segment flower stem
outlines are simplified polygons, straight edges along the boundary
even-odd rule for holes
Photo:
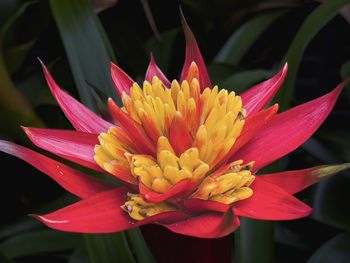
[[[255,220],[247,218],[241,218],[241,226],[235,234],[235,254],[236,262],[241,263],[253,263],[257,262],[264,263],[268,263],[273,262],[274,254],[274,223],[270,221]]]

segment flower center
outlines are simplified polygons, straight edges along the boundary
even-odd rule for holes
[[[126,135],[129,131],[114,127],[107,132],[99,135],[100,144],[95,147],[95,160],[103,169],[119,177],[121,172],[127,179],[132,184],[138,181],[155,192],[164,193],[169,190],[172,186],[185,179],[189,179],[197,183],[198,187],[190,197],[195,198],[220,202],[228,204],[247,198],[253,194],[249,186],[255,180],[250,170],[252,164],[243,165],[243,161],[238,161],[222,166],[227,160],[228,154],[242,131],[244,124],[245,111],[242,106],[242,101],[240,97],[224,89],[219,90],[217,86],[212,89],[206,88],[201,93],[199,81],[194,77],[189,81],[185,80],[180,84],[175,80],[171,83],[171,87],[165,87],[159,78],[154,77],[151,82],[145,81],[142,88],[135,82],[130,89],[130,94],[122,93],[123,110],[140,128],[151,145],[155,145],[156,150],[154,156],[138,151],[132,140]],[[130,195],[123,208],[133,218],[138,220],[162,211],[171,211],[176,206],[167,202],[155,204],[146,202],[138,195]]]

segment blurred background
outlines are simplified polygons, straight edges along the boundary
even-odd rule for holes
[[[19,125],[65,129],[72,128],[53,98],[45,82],[37,56],[48,66],[59,85],[96,112],[106,115],[105,98],[116,96],[109,74],[109,61],[115,62],[137,81],[142,81],[152,52],[158,64],[170,80],[178,77],[183,63],[185,44],[180,21],[180,6],[197,39],[213,82],[229,90],[239,93],[276,73],[286,60],[289,64],[288,78],[276,100],[284,110],[327,93],[350,75],[350,1],[342,0],[249,0],[245,1],[231,0],[212,1],[190,0],[175,1],[137,0],[79,0],[71,1],[53,0],[47,1],[1,0],[0,8],[0,138],[13,141],[39,151],[25,137]],[[53,181],[22,161],[1,152],[0,157],[1,168],[0,201],[1,205],[0,230],[0,262],[150,262],[167,260],[176,262],[180,250],[191,254],[191,249],[171,246],[171,233],[166,233],[169,243],[158,244],[167,255],[156,250],[156,231],[166,231],[158,227],[143,230],[149,249],[139,231],[110,235],[82,235],[58,232],[48,229],[27,215],[31,213],[46,213],[76,200]],[[259,243],[244,262],[350,262],[350,174],[344,171],[298,194],[299,198],[314,208],[314,213],[306,219],[283,222],[268,223],[269,233],[263,236],[269,242],[261,242],[253,237],[250,241]],[[350,90],[348,85],[330,116],[313,137],[298,149],[278,163],[279,170],[301,169],[317,165],[346,162],[350,160]],[[225,239],[230,241],[229,260],[236,260],[240,256],[234,251],[235,239],[233,234]],[[183,247],[196,239],[179,239]],[[222,240],[214,240],[220,247]],[[225,262],[217,257],[215,262]]]

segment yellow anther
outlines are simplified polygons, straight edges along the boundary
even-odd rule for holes
[[[205,163],[201,163],[200,165],[195,168],[192,174],[193,179],[197,180],[202,179],[203,179],[206,174],[209,170],[209,165]]]
[[[159,138],[157,144],[157,154],[160,154],[160,152],[165,150],[168,151],[169,151],[175,155],[175,153],[167,137],[163,136],[162,136],[160,137]]]
[[[234,194],[236,196],[237,200],[243,200],[250,197],[253,193],[253,190],[251,188],[247,187],[243,187],[241,188],[236,190]]]
[[[165,167],[165,166],[169,166],[178,167],[178,157],[176,157],[176,155],[170,151],[166,150],[164,150],[159,153],[157,157],[159,166],[160,166],[163,171]]]
[[[185,97],[184,92],[181,90],[180,90],[177,95],[177,110],[184,116],[188,115],[187,114],[187,101]]]
[[[158,178],[154,179],[151,186],[154,191],[162,193],[166,192],[171,186],[171,185],[167,179],[163,178]]]
[[[143,101],[144,99],[143,92],[139,85],[135,82],[132,86],[130,90],[131,98],[134,100],[139,100]]]
[[[191,172],[186,169],[183,169],[179,170],[179,168],[173,166],[167,165],[164,169],[164,177],[169,180],[172,184],[175,184],[184,179],[187,179],[192,177],[192,176]]]
[[[253,192],[249,186],[253,181],[255,177],[250,170],[244,170],[247,166],[241,166],[242,162],[243,161],[239,160],[230,164],[227,169],[220,174],[215,174],[215,176],[207,176],[202,182],[195,193],[191,197],[202,199],[222,202],[226,204],[230,204],[237,201],[242,200],[251,196]]]
[[[122,101],[124,106],[126,110],[129,114],[136,122],[140,124],[141,123],[139,118],[137,114],[137,112],[134,106],[134,102],[124,91],[122,94]]]
[[[174,80],[169,87],[165,87],[160,78],[154,75],[151,81],[144,81],[142,88],[135,82],[130,89],[130,94],[122,93],[122,99],[123,105],[122,110],[134,120],[149,138],[151,143],[157,144],[157,150],[154,156],[135,154],[139,149],[132,140],[117,127],[113,127],[106,133],[101,133],[98,138],[100,143],[95,149],[95,160],[106,171],[117,173],[126,169],[130,169],[134,182],[138,179],[149,188],[155,192],[162,193],[166,192],[175,184],[185,179],[196,181],[200,185],[191,196],[208,200],[212,200],[228,204],[247,198],[251,195],[252,191],[249,187],[255,178],[251,171],[252,164],[243,164],[241,160],[225,166],[221,166],[240,135],[244,126],[246,113],[242,106],[242,99],[234,93],[214,86],[213,89],[201,87],[199,80],[199,73],[197,65],[193,62],[190,66],[186,78],[180,83]],[[185,121],[193,143],[179,153],[177,145],[171,145],[169,139],[171,128],[177,127],[174,121],[179,114]],[[124,207],[133,218],[139,220],[156,213],[159,208],[142,202],[141,197],[133,197],[131,202]],[[171,142],[176,143],[177,139]]]
[[[139,221],[143,220],[148,217],[153,216],[157,214],[172,211],[176,211],[176,207],[173,205],[166,202],[163,202],[155,204],[144,201],[140,195],[128,194],[127,199],[128,199],[121,208],[129,214],[129,216],[135,220]]]
[[[198,79],[197,78],[193,78],[191,82],[190,93],[191,97],[195,99],[194,100],[196,101],[197,104],[200,100],[200,84]]]
[[[179,81],[173,80],[171,84],[171,95],[175,105],[177,105],[177,99],[178,93],[181,89],[180,84],[177,82]]]
[[[184,80],[181,84],[181,90],[183,91],[184,95],[184,96],[186,100],[190,98],[190,89],[189,84],[187,80]]]
[[[187,78],[186,76],[187,81],[192,82],[190,81],[194,79],[194,78],[199,79],[199,71],[198,67],[194,61],[192,61],[188,69]]]

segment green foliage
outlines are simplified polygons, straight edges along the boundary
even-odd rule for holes
[[[77,88],[82,102],[93,110],[97,111],[97,108],[93,92],[89,84],[94,86],[101,90],[104,94],[107,94],[112,97],[116,97],[115,91],[109,75],[109,62],[113,57],[111,49],[103,29],[91,8],[88,0],[67,1],[51,0],[50,5],[62,39],[68,57],[75,82]]]

